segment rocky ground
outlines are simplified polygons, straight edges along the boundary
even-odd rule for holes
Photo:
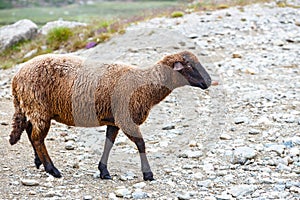
[[[13,110],[10,88],[10,81],[17,68],[0,71],[0,154],[0,199],[116,199],[120,198],[139,199],[204,199],[208,200],[225,199],[300,199],[300,28],[300,10],[292,7],[279,8],[274,3],[232,8],[211,12],[193,13],[177,19],[158,18],[129,27],[124,35],[117,36],[108,42],[87,51],[76,52],[80,55],[110,62],[121,62],[143,67],[150,65],[166,54],[188,49],[197,54],[202,63],[220,84],[205,91],[196,88],[188,87],[177,89],[166,99],[153,109],[147,121],[141,127],[146,142],[148,155],[156,180],[151,182],[143,182],[140,170],[140,162],[136,148],[123,134],[119,135],[109,161],[109,168],[114,180],[100,180],[97,168],[105,138],[104,127],[86,129],[69,127],[54,122],[47,138],[48,149],[56,166],[62,171],[63,178],[55,179],[47,174],[42,169],[38,170],[34,167],[32,150],[25,133],[18,144],[10,146],[8,142],[8,136],[11,130],[11,121]]]

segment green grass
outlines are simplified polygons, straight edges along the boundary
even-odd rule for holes
[[[95,20],[104,19],[110,19],[118,17],[123,18],[135,15],[143,15],[145,10],[154,9],[159,9],[168,8],[174,6],[179,6],[180,4],[175,1],[146,1],[144,2],[100,2],[93,5],[79,5],[75,4],[63,7],[47,7],[19,8],[0,10],[0,25],[10,24],[17,21],[21,19],[29,19],[40,25],[44,24],[47,22],[56,20],[61,18],[65,20],[73,20],[88,23]]]

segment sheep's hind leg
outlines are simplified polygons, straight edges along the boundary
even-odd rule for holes
[[[31,138],[32,132],[32,125],[30,121],[27,121],[27,125],[26,130],[28,137],[32,145],[34,152],[35,157],[34,162],[37,169],[39,169],[39,168],[42,163],[39,158],[35,149],[33,142]]]
[[[44,165],[45,171],[55,177],[60,178],[61,176],[60,172],[58,170],[53,164],[49,156],[45,145],[44,142],[45,137],[46,137],[50,127],[50,120],[41,120],[38,122],[32,122],[32,129],[31,138],[33,146],[37,154],[39,159],[42,163]]]
[[[127,135],[129,134],[125,133],[128,138],[135,143],[138,149],[140,155],[141,163],[141,168],[143,173],[143,177],[144,181],[150,181],[154,180],[152,171],[151,170],[146,154],[145,147],[145,143],[143,138],[141,134],[140,133],[136,135],[132,136],[133,135]]]
[[[115,126],[107,126],[106,134],[106,138],[104,148],[103,154],[99,163],[98,168],[100,171],[100,178],[103,179],[111,179],[110,173],[109,172],[107,168],[107,166],[109,154],[114,143],[119,130],[119,128]]]

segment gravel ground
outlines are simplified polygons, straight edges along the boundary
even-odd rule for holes
[[[273,3],[226,9],[212,12],[192,13],[176,19],[158,18],[129,27],[125,34],[115,37],[108,42],[89,50],[77,52],[76,54],[109,62],[120,62],[143,67],[153,64],[164,55],[184,50],[190,50],[196,54],[215,80],[220,84],[205,91],[197,88],[187,87],[179,88],[153,109],[148,119],[141,127],[146,143],[148,155],[156,180],[151,182],[143,182],[140,170],[140,163],[137,149],[123,134],[119,135],[110,156],[109,168],[114,180],[109,181],[100,179],[97,167],[104,144],[105,134],[105,127],[93,128],[78,128],[70,127],[54,122],[47,138],[47,146],[55,165],[62,172],[63,178],[56,179],[45,173],[43,169],[34,169],[32,149],[25,133],[17,145],[9,146],[8,137],[11,130],[11,121],[13,110],[10,88],[10,81],[17,68],[0,71],[0,154],[0,199],[116,199],[120,198],[139,199],[201,199],[212,200],[243,199],[300,199],[300,49],[300,10],[292,7],[279,8]]]

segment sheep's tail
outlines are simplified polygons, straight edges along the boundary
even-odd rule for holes
[[[22,132],[26,129],[28,123],[25,115],[22,111],[20,107],[20,104],[15,94],[14,96],[14,102],[15,112],[13,118],[12,128],[13,128],[12,132],[11,132],[9,141],[11,145],[13,145],[17,143],[20,140]]]

